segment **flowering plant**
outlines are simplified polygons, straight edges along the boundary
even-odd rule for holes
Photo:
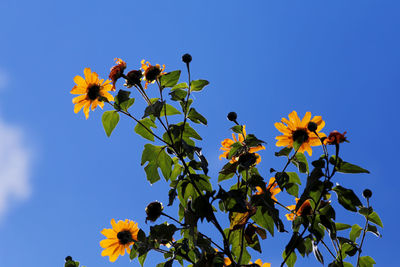
[[[103,256],[108,256],[112,262],[127,252],[132,260],[137,258],[141,266],[151,251],[164,254],[165,261],[156,266],[172,266],[174,261],[191,266],[271,266],[263,261],[268,259],[268,255],[262,251],[262,241],[268,234],[274,236],[276,232],[292,234],[289,243],[283,248],[281,265],[294,266],[298,256],[305,257],[312,253],[320,263],[330,262],[328,266],[373,266],[374,260],[362,251],[367,231],[379,236],[378,227],[383,227],[381,220],[370,204],[372,193],[369,189],[364,190],[365,203],[350,189],[334,183],[336,173],[369,173],[367,170],[343,160],[339,148],[347,142],[346,133],[335,131],[325,134],[325,122],[321,116],[313,116],[308,111],[301,119],[295,110],[274,125],[281,135],[277,136],[276,146],[283,148],[274,155],[284,159],[283,167],[270,169],[270,174],[262,174],[256,169],[261,160],[260,154],[267,144],[252,134],[247,133],[245,125],[239,123],[236,112],[230,112],[227,117],[232,123],[232,139],[227,138],[221,142],[222,153],[219,159],[227,161],[216,179],[208,176],[209,161],[202,152],[199,141],[203,140],[192,126],[196,124],[207,125],[207,120],[194,106],[193,93],[202,91],[210,82],[203,80],[192,80],[190,71],[191,55],[185,54],[182,58],[188,74],[188,82],[180,82],[181,70],[165,72],[165,65],[153,65],[143,60],[140,69],[126,72],[127,64],[118,58],[109,75],[110,80],[104,81],[88,68],[84,70],[85,78],[77,75],[74,79],[76,84],[70,93],[80,95],[73,99],[76,114],[83,108],[85,116],[89,118],[89,111],[107,105],[110,109],[102,114],[102,121],[106,135],[110,136],[119,122],[120,114],[128,117],[136,123],[135,132],[152,143],[145,144],[141,160],[148,181],[152,184],[160,180],[162,176],[169,185],[167,206],[178,205],[179,209],[177,218],[166,213],[162,203],[156,201],[148,204],[145,211],[147,215],[146,222],[154,223],[148,234],[139,228],[138,224],[128,219],[117,221],[111,220],[112,228],[102,230],[105,239],[100,242]],[[366,220],[363,228],[357,224],[351,225],[337,221],[334,202],[353,214],[358,213]],[[130,112],[136,99],[130,95],[132,88],[136,90],[146,103],[143,118],[138,118]],[[219,242],[200,231],[199,221],[214,229],[221,237]],[[121,79],[125,80],[126,91],[121,89],[113,96],[108,91],[116,91],[116,84]],[[289,194],[294,201],[285,204],[279,199],[282,194]],[[250,248],[262,254],[255,261],[249,252]],[[228,179],[234,184],[228,190],[221,187]],[[229,225],[223,225],[218,218],[226,214]],[[309,162],[318,149],[322,150],[321,156]],[[182,116],[182,121],[172,123],[170,117]],[[71,257],[66,264],[75,264]],[[168,221],[155,224],[163,218]],[[273,176],[266,181],[265,175]],[[165,98],[168,93],[170,102]],[[333,192],[338,197],[331,197]]]

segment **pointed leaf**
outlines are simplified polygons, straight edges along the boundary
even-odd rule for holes
[[[206,80],[195,80],[191,82],[191,91],[201,91],[205,86],[209,84],[210,83]]]
[[[160,78],[160,83],[162,88],[171,87],[175,86],[179,80],[179,79],[181,72],[180,70],[176,70],[178,71],[173,71],[163,75]]]
[[[109,138],[112,132],[115,128],[119,121],[119,115],[117,111],[107,111],[103,113],[102,118],[102,122],[105,132]]]
[[[156,128],[156,123],[155,125],[154,121],[149,118],[144,118],[138,122],[134,129],[135,132],[144,138],[151,141],[154,141],[154,135],[152,129],[151,131],[151,127]],[[150,132],[148,131],[149,129],[150,131]]]

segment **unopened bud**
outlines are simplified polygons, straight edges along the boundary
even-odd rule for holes
[[[163,206],[161,202],[155,201],[156,202],[151,202],[146,208],[145,210],[147,215],[146,220],[146,221],[148,220],[153,222],[157,220],[160,216],[163,210]]]
[[[371,198],[372,194],[372,191],[368,189],[365,189],[362,194],[363,194],[363,197],[367,199]]]
[[[307,127],[309,131],[313,132],[317,130],[318,126],[315,122],[309,121],[311,122],[309,122]]]
[[[227,116],[228,120],[235,122],[237,118],[237,113],[235,112],[229,112]]]
[[[189,64],[192,60],[192,56],[189,54],[187,53],[182,56],[182,61],[187,64]]]

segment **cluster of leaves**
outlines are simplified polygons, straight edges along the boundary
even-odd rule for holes
[[[130,259],[138,258],[142,266],[149,252],[153,251],[162,252],[166,260],[156,266],[171,266],[175,260],[183,266],[184,262],[189,262],[190,266],[248,266],[251,259],[249,249],[262,253],[260,240],[265,239],[268,233],[274,237],[275,231],[283,233],[289,231],[293,234],[283,252],[283,265],[294,266],[298,255],[305,256],[313,253],[319,262],[326,262],[318,247],[324,246],[332,257],[329,266],[354,266],[346,259],[357,255],[357,266],[373,266],[374,260],[368,256],[360,256],[366,232],[380,236],[376,226],[383,227],[379,217],[369,204],[369,196],[365,207],[352,190],[338,185],[334,186],[332,179],[335,173],[369,173],[365,169],[344,161],[339,156],[339,143],[333,156],[329,156],[327,146],[324,145],[324,154],[309,165],[306,156],[297,151],[301,144],[295,144],[293,148],[284,148],[274,154],[278,157],[283,157],[287,159],[285,167],[281,171],[271,170],[280,189],[299,199],[294,210],[290,210],[274,198],[271,189],[256,167],[257,155],[251,152],[252,148],[261,146],[265,143],[252,134],[245,135],[244,127],[233,120],[237,124],[230,129],[235,133],[243,136],[243,140],[235,142],[230,146],[227,159],[232,160],[224,165],[218,176],[219,184],[226,180],[237,181],[228,191],[220,185],[216,191],[211,182],[212,178],[208,174],[208,163],[198,143],[202,138],[192,126],[196,124],[207,125],[207,120],[193,105],[192,93],[202,91],[209,83],[205,80],[190,80],[189,63],[185,61],[189,76],[189,82],[179,82],[182,71],[173,71],[157,77],[156,83],[158,90],[149,89],[144,91],[141,84],[134,85],[148,104],[140,120],[129,112],[135,101],[130,91],[119,90],[112,105],[114,110],[104,112],[102,122],[106,133],[109,137],[119,122],[119,114],[123,114],[136,121],[135,132],[152,143],[145,144],[141,160],[148,181],[152,184],[163,178],[169,185],[169,207],[178,202],[179,210],[178,219],[166,215],[170,221],[152,225],[148,234],[141,230],[131,250]],[[334,191],[337,196],[337,201],[342,207],[351,212],[357,212],[365,217],[366,223],[364,227],[337,222],[331,196]],[[213,240],[199,230],[199,222],[207,223],[221,235],[222,244]],[[286,229],[280,212],[291,212],[294,217],[290,230]],[[216,212],[226,213],[230,224],[224,228],[217,219]],[[147,92],[155,92],[160,94],[155,98],[149,98]],[[300,195],[301,175],[306,182]],[[297,171],[285,171],[291,164]],[[343,234],[345,229],[351,229],[348,237]],[[325,240],[330,239],[333,245],[328,247]],[[163,97],[168,93],[171,104]],[[182,115],[182,120],[177,119],[178,115]],[[170,117],[175,118],[172,124]]]

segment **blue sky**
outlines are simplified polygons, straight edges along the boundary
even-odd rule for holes
[[[268,178],[268,168],[281,168],[285,162],[274,158],[276,129],[272,125],[295,109],[301,116],[308,110],[326,120],[325,133],[332,130],[347,131],[350,142],[342,150],[342,159],[366,167],[372,172],[368,175],[337,175],[335,182],[354,189],[359,195],[366,187],[373,190],[372,204],[383,220],[382,240],[368,235],[364,252],[375,258],[378,266],[391,266],[398,242],[396,198],[400,184],[396,170],[399,132],[397,103],[398,99],[400,52],[398,1],[351,1],[122,1],[18,1],[2,0],[0,6],[0,160],[0,266],[17,267],[29,265],[47,267],[62,266],[64,257],[70,254],[89,267],[129,266],[129,257],[120,257],[114,265],[100,255],[101,230],[109,225],[110,219],[133,219],[146,230],[144,208],[150,201],[157,200],[167,203],[166,183],[162,182],[150,186],[140,165],[141,149],[146,142],[133,132],[134,124],[123,118],[110,139],[106,137],[101,124],[101,110],[95,110],[86,121],[83,114],[74,114],[69,92],[73,86],[73,76],[83,74],[84,67],[90,67],[102,77],[106,77],[115,57],[123,58],[130,68],[138,68],[141,59],[166,65],[167,72],[184,67],[179,57],[187,51],[193,55],[192,77],[207,79],[211,83],[202,94],[196,94],[196,108],[208,118],[209,126],[197,128],[205,140],[201,144],[210,163],[210,174],[215,176],[224,163],[218,160],[220,141],[230,136],[230,123],[224,118],[229,111],[236,111],[248,130],[268,143],[259,170]],[[281,251],[290,236],[282,234],[269,239],[263,244],[264,254],[254,256],[277,266],[281,261]],[[298,266],[319,266],[314,257],[298,260]],[[362,224],[362,217],[355,215],[348,220]],[[137,104],[133,113],[141,115],[143,104]],[[146,266],[155,266],[154,256]]]

